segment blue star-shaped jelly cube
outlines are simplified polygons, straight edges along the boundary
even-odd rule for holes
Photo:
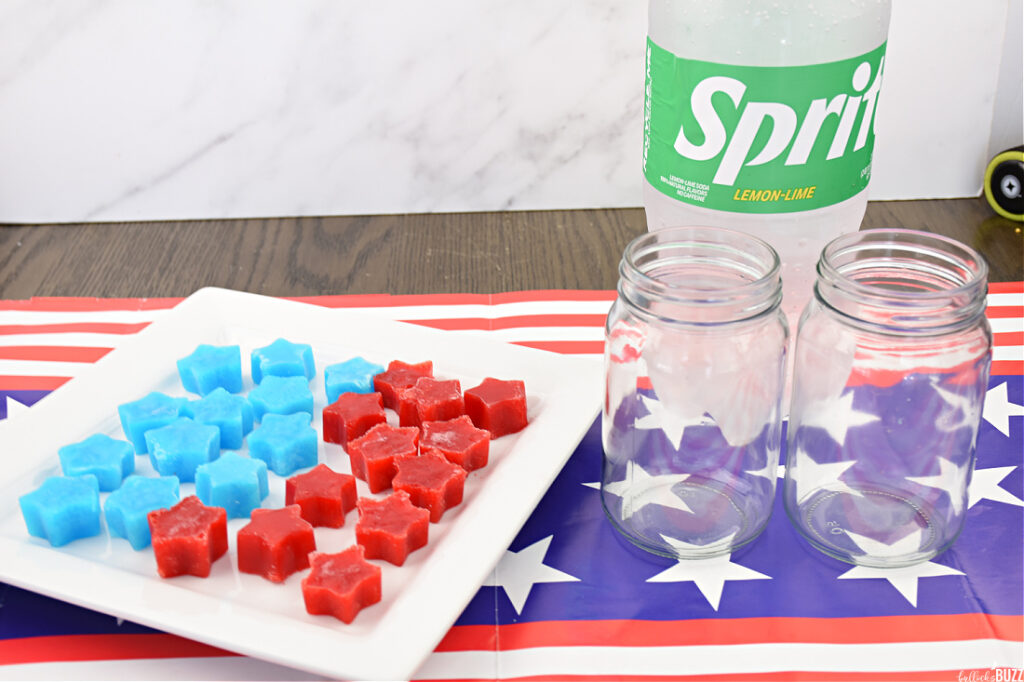
[[[123,479],[135,470],[135,453],[131,444],[126,441],[115,439],[103,434],[95,434],[82,441],[59,448],[58,454],[64,476],[80,476],[91,473],[96,476],[101,491],[107,492],[117,489],[122,483]]]
[[[151,463],[161,476],[177,476],[181,482],[193,482],[197,466],[215,460],[219,455],[219,430],[216,426],[200,424],[191,419],[182,417],[168,425],[146,432],[145,436]]]
[[[218,387],[201,399],[189,402],[182,409],[182,414],[200,423],[217,426],[220,432],[220,440],[219,447],[223,449],[237,449],[242,447],[244,437],[254,428],[254,412],[252,406],[245,397],[231,394],[223,388]]]
[[[331,365],[325,368],[324,375],[327,400],[329,404],[335,402],[342,393],[355,393],[366,394],[374,392],[373,377],[385,371],[385,367],[370,362],[361,357],[355,357],[344,362]]]
[[[311,345],[292,343],[282,338],[275,341],[267,346],[253,350],[251,354],[251,370],[253,382],[259,384],[266,376],[304,376],[308,382],[315,376],[315,366]]]
[[[311,467],[317,464],[318,458],[317,452],[318,442],[316,431],[310,425],[310,417],[304,412],[288,415],[267,414],[260,426],[248,436],[247,441],[251,456],[263,460],[273,472],[281,476],[288,476],[298,469]]]
[[[241,355],[240,346],[215,346],[201,343],[192,354],[177,361],[177,366],[181,380],[185,390],[205,396],[220,386],[231,393],[239,393],[242,389]]]
[[[260,507],[261,502],[269,493],[267,470],[267,464],[263,461],[231,452],[226,452],[216,461],[200,466],[196,472],[196,494],[203,503],[212,506],[222,507],[226,510],[228,518],[248,518],[253,509]]]
[[[147,451],[147,445],[144,435],[146,431],[164,426],[174,421],[179,417],[181,409],[187,402],[187,398],[174,398],[158,392],[152,392],[140,400],[119,405],[117,409],[124,432],[135,449],[136,453],[144,455]]]
[[[260,384],[249,393],[249,400],[253,408],[257,420],[262,421],[267,414],[275,414],[284,415],[305,412],[311,420],[313,413],[313,396],[306,379],[298,376],[287,377],[267,376]]]
[[[99,482],[93,474],[77,477],[54,476],[46,479],[39,488],[19,498],[19,504],[30,535],[46,539],[55,547],[64,545],[76,539],[98,535],[100,530]]]
[[[168,509],[179,501],[180,491],[179,482],[176,476],[146,477],[137,475],[128,477],[120,488],[109,495],[103,506],[108,528],[112,536],[127,539],[135,551],[143,549],[151,544],[151,535],[147,516],[149,512],[158,509]]]

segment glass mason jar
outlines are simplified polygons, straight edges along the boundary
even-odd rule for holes
[[[728,553],[755,538],[763,530],[772,510],[781,441],[781,398],[788,331],[781,309],[780,261],[774,250],[760,238],[724,229],[696,227],[665,229],[639,236],[628,245],[621,260],[618,296],[607,317],[605,352],[606,390],[602,421],[603,453],[601,500],[609,520],[627,539],[647,551],[674,558],[701,558]]]
[[[949,547],[962,529],[967,509],[967,487],[974,465],[976,440],[989,373],[992,336],[986,318],[987,266],[977,252],[951,239],[922,232],[892,229],[864,231],[835,239],[822,251],[814,296],[802,315],[796,346],[793,395],[789,424],[784,503],[793,525],[819,550],[843,561],[873,567],[906,566],[929,559]]]

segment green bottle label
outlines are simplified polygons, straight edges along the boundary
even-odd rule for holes
[[[713,209],[747,213],[781,213],[807,210],[836,204],[862,191],[870,180],[875,114],[884,63],[885,43],[860,57],[822,64],[788,67],[761,67],[726,65],[678,57],[647,39],[643,161],[644,177],[661,192],[678,200]]]

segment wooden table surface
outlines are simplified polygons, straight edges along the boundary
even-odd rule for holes
[[[217,286],[271,295],[454,293],[544,289],[614,289],[618,262],[626,243],[646,229],[642,209],[589,210],[117,223],[70,225],[0,225],[0,299],[20,299],[34,296],[183,297],[204,286]],[[981,198],[973,199],[869,203],[863,228],[906,227],[948,235],[976,248],[990,262],[990,281],[1024,281],[1024,247],[1020,224],[998,217]]]

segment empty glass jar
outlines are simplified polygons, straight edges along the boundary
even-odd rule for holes
[[[827,245],[819,261],[814,296],[801,318],[796,346],[793,395],[789,426],[784,502],[792,522],[814,547],[829,555],[851,563],[878,567],[905,566],[929,559],[950,546],[962,528],[967,508],[967,494],[990,365],[991,335],[985,316],[988,268],[977,252],[948,238],[910,230],[873,230],[843,236]]]
[[[602,422],[604,455],[601,488],[602,504],[611,523],[630,541],[648,551],[675,558],[701,558],[727,553],[757,537],[769,518],[774,498],[781,438],[781,403],[787,327],[779,306],[781,299],[780,262],[771,246],[754,237],[722,228],[669,228],[645,234],[628,244],[621,262],[618,296],[607,317],[605,353],[606,391]]]

